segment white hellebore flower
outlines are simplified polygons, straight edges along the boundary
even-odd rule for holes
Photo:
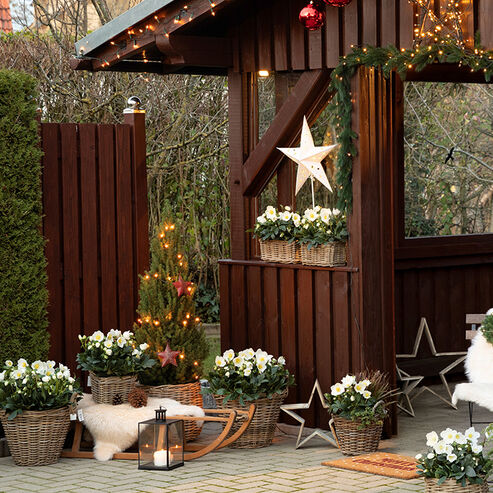
[[[240,367],[244,363],[244,359],[240,356],[238,356],[233,359],[233,362],[236,367]]]
[[[265,224],[266,222],[266,221],[265,217],[261,216],[260,215],[257,219],[257,223],[261,224]]]
[[[144,350],[148,349],[149,345],[147,343],[143,343],[139,345],[139,349],[142,351],[146,351]]]
[[[25,369],[28,365],[27,361],[24,359],[22,358],[18,360],[18,369]]]
[[[11,367],[13,366],[13,362],[10,360],[6,360],[5,365],[10,368]]]
[[[113,344],[112,340],[107,340],[104,342],[104,346],[107,348],[111,348]]]
[[[359,382],[354,385],[354,387],[355,391],[362,394],[366,389],[366,387],[363,382]]]
[[[18,369],[19,370],[16,370],[11,374],[14,379],[19,379],[23,377],[24,372]]]
[[[455,438],[455,443],[460,444],[466,444],[467,442],[466,436],[459,432],[457,432]]]
[[[342,383],[345,388],[347,388],[356,383],[356,379],[355,376],[351,375],[347,375],[342,379]]]
[[[447,444],[444,440],[440,440],[434,445],[434,449],[437,455],[438,454],[443,454],[447,452]]]
[[[49,382],[50,378],[49,376],[44,376],[43,378],[42,376],[42,381],[45,382]]]
[[[371,392],[367,390],[365,390],[362,394],[365,399],[369,399],[371,396]]]
[[[278,363],[282,365],[285,365],[286,362],[284,357],[282,356],[281,355],[278,359]]]
[[[289,221],[291,219],[292,215],[292,213],[288,211],[286,211],[281,214],[281,219],[284,221]]]
[[[257,362],[257,367],[260,373],[263,373],[266,369],[266,364],[263,362]]]
[[[31,365],[31,368],[37,371],[41,369],[43,365],[43,362],[39,360],[35,360]]]
[[[297,228],[300,225],[301,221],[301,216],[299,214],[295,213],[294,213],[292,217],[293,219],[294,224]]]
[[[477,444],[473,444],[471,448],[473,453],[478,454],[480,454],[482,452],[483,448],[481,445]]]
[[[418,460],[422,459],[422,454],[419,453],[414,457]]]
[[[465,436],[467,440],[471,442],[475,442],[479,439],[480,435],[480,433],[476,431],[474,427],[469,427],[464,433]]]
[[[452,453],[451,453],[447,455],[447,460],[452,463],[456,461],[457,459],[457,455],[456,455]]]
[[[355,397],[352,395],[350,398],[351,403],[352,402],[355,401]]]
[[[268,353],[263,351],[259,351],[261,352],[257,352],[256,357],[257,363],[267,363],[270,359]]]
[[[229,377],[230,376],[230,372],[228,370],[225,374],[226,377]]]
[[[332,214],[335,215],[339,215],[341,211],[339,209],[335,208],[332,210]]]
[[[332,396],[336,396],[341,394],[345,392],[345,388],[341,383],[337,383],[337,384],[331,386],[331,394]]]
[[[307,220],[311,222],[315,221],[317,218],[317,212],[313,210],[309,209],[308,209],[304,214]]]
[[[289,206],[285,206],[285,210],[287,211],[291,211],[291,207]]]
[[[268,206],[265,212],[265,214],[267,217],[267,218],[272,220],[277,218],[277,213],[275,208],[271,206]]]
[[[95,341],[97,342],[101,342],[104,338],[104,336],[103,332],[99,331],[95,331],[97,332],[94,332],[90,338],[90,339]]]
[[[2,371],[4,372],[0,372],[0,381],[4,381],[5,377],[5,375],[6,371]]]
[[[231,349],[228,350],[223,353],[223,357],[227,362],[231,361],[234,357],[235,352]]]
[[[109,356],[112,355],[112,350],[110,349],[105,349],[105,353]]]
[[[450,428],[447,428],[440,433],[441,438],[447,443],[450,444],[454,442],[457,434],[457,431]]]
[[[120,348],[123,348],[125,346],[126,342],[125,338],[122,336],[121,336],[117,339],[117,343]]]
[[[215,358],[215,362],[216,366],[220,367],[224,367],[226,364],[226,362],[224,358],[220,356],[218,356]]]
[[[123,337],[127,340],[131,339],[132,335],[133,335],[132,332],[127,330],[123,333]]]
[[[430,460],[434,458],[435,456],[436,455],[432,453],[428,453],[427,455],[427,459],[431,459]]]
[[[246,368],[243,373],[245,377],[246,376],[250,376],[251,374],[251,370],[250,368]]]
[[[429,446],[433,447],[434,446],[438,443],[439,439],[438,434],[434,431],[427,433],[426,438],[427,440],[426,445]]]

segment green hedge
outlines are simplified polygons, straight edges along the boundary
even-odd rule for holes
[[[47,289],[46,260],[44,254],[44,240],[41,233],[42,203],[41,194],[41,154],[36,117],[36,80],[29,75],[11,70],[0,70],[0,362],[9,359],[16,361],[20,356],[30,361],[47,358],[49,343],[47,312],[48,294]]]

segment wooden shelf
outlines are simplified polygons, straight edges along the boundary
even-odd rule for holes
[[[302,270],[313,270],[343,272],[357,272],[360,270],[357,268],[348,266],[338,267],[329,267],[311,266],[299,264],[293,264],[275,263],[267,262],[260,260],[242,260],[222,259],[218,260],[219,264],[228,265],[239,265],[260,267],[269,268],[276,268]]]

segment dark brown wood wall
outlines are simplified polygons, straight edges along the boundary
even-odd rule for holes
[[[106,331],[112,328],[131,329],[137,304],[138,273],[143,272],[148,264],[147,189],[145,174],[145,145],[144,114],[137,116],[134,125],[111,125],[42,123],[41,128],[43,156],[43,232],[46,239],[46,255],[48,263],[49,327],[51,338],[51,358],[65,363],[75,370],[75,357],[79,349],[78,335],[91,333],[100,329]]]
[[[221,345],[223,351],[230,348],[240,350],[250,346],[254,348],[263,348],[275,356],[284,355],[290,370],[295,374],[297,384],[290,392],[288,402],[303,402],[308,398],[314,382],[317,377],[324,391],[349,372],[361,369],[361,335],[353,321],[357,309],[352,294],[353,279],[357,274],[353,268],[320,269],[296,265],[269,264],[264,262],[227,260],[220,262],[221,290]],[[327,414],[319,406],[315,412],[312,408],[307,417],[311,426],[317,423],[327,428]]]
[[[337,65],[340,56],[349,52],[352,45],[386,46],[392,44],[402,48],[412,47],[414,11],[413,6],[408,0],[354,0],[347,6],[343,8],[326,7],[326,24],[321,30],[312,32],[305,30],[298,20],[299,11],[307,4],[306,0],[278,0],[270,1],[258,0],[254,2],[247,2],[242,12],[237,18],[241,20],[233,30],[234,64],[235,71],[252,72],[262,69],[274,71],[295,71],[331,68]],[[491,0],[474,0],[464,23],[464,30],[469,38],[477,29],[481,32],[482,44],[489,48],[493,48],[493,31],[491,27],[493,8]]]

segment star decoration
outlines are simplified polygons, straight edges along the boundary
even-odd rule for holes
[[[299,431],[295,448],[298,449],[314,437],[317,436],[329,442],[333,445],[337,447],[335,440],[332,437],[328,436],[326,432],[317,428],[307,437],[302,440],[305,423],[305,419],[295,412],[295,410],[305,410],[310,408],[316,391],[317,391],[320,401],[324,409],[328,409],[328,404],[325,402],[320,385],[317,378],[314,385],[309,399],[307,403],[287,404],[281,406],[281,410],[285,412],[301,424]]]
[[[292,160],[298,164],[298,169],[297,173],[295,194],[297,194],[308,178],[316,179],[325,186],[332,193],[332,189],[325,172],[320,162],[338,145],[315,147],[313,138],[305,116],[304,118],[300,146],[299,148],[277,148]]]
[[[415,414],[414,409],[411,402],[410,395],[415,388],[421,383],[424,378],[423,376],[412,376],[402,370],[396,365],[397,380],[403,383],[402,390],[399,401],[397,404],[398,408],[405,412],[414,418]]]
[[[426,318],[422,317],[420,323],[414,345],[413,352],[409,354],[397,354],[396,358],[401,359],[408,358],[406,359],[417,358],[419,347],[424,334],[426,337],[432,356],[436,357],[447,356],[458,356],[458,358],[447,366],[438,372],[438,374],[447,393],[449,398],[448,400],[443,397],[427,386],[420,387],[412,399],[414,399],[423,392],[428,391],[456,410],[457,408],[452,402],[452,395],[445,375],[451,370],[463,362],[466,357],[467,352],[437,352],[432,336],[431,332],[427,323]],[[401,370],[400,371],[409,377],[410,376]],[[417,386],[416,384],[413,388]]]
[[[164,367],[170,364],[175,365],[173,366],[178,366],[176,359],[180,355],[181,351],[172,351],[168,341],[165,350],[157,354],[159,359],[161,362],[161,366]]]
[[[188,289],[192,284],[191,282],[185,281],[183,280],[181,276],[180,275],[178,281],[173,282],[174,287],[178,290],[177,291],[178,297],[181,297],[184,293],[185,295],[189,293],[189,289]]]

